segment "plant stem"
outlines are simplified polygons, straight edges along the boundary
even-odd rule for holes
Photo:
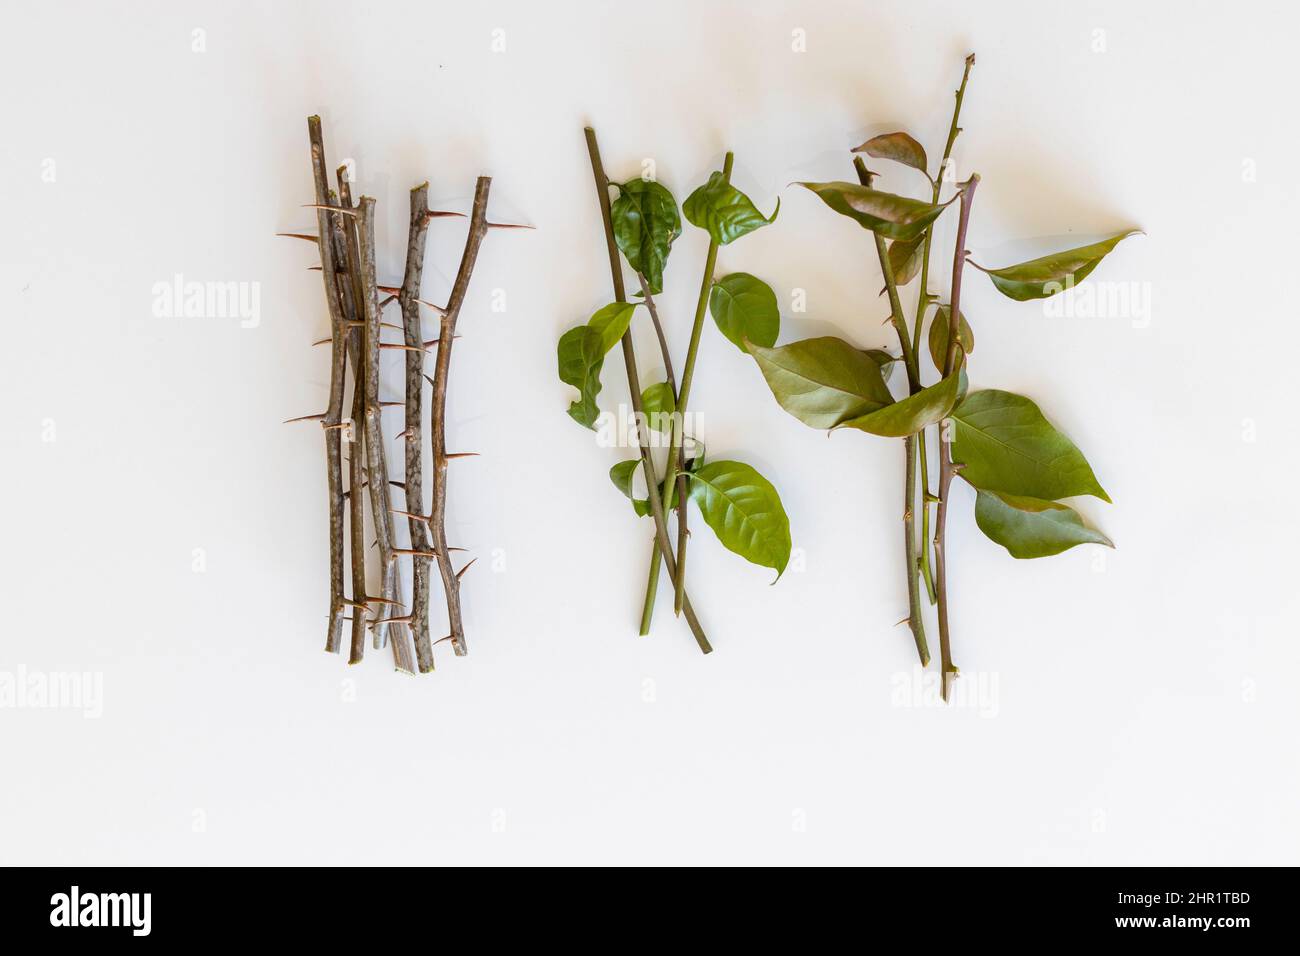
[[[920,569],[932,605],[936,603],[937,597],[931,569],[929,542],[930,494],[928,457],[925,430],[919,434],[918,452],[921,468],[922,500],[921,560]],[[955,104],[949,131],[937,176],[932,181],[932,204],[939,203],[944,172],[948,165],[955,141],[961,130],[958,124],[965,92],[971,69],[975,61],[974,53],[966,58],[962,80],[955,94]],[[933,222],[925,231],[919,291],[913,337],[919,349],[925,315],[931,300],[928,290],[928,278],[934,226]]]
[[[671,576],[676,574],[676,562],[667,530],[665,514],[649,446],[648,430],[645,426],[639,379],[630,329],[622,337],[621,343],[626,373],[638,431],[638,441],[659,550]],[[614,240],[609,198],[609,182],[604,172],[594,130],[588,126],[585,132],[603,223],[616,302],[626,302],[626,296],[617,246]],[[706,654],[712,652],[712,648],[696,616],[688,598],[684,598],[684,615],[701,651]]]
[[[915,527],[916,481],[916,436],[905,436],[904,441],[906,460],[903,520],[909,613],[907,619],[922,666],[927,666],[930,659],[919,593],[917,543]],[[916,343],[909,338],[893,269],[884,238],[873,232],[878,257],[890,303],[892,320],[898,335],[908,378],[910,395],[920,391],[919,368],[916,352]],[[861,157],[857,156],[853,162],[860,182],[869,189],[872,185],[873,175],[866,167]]]
[[[341,422],[346,370],[345,321],[338,295],[332,215],[324,207],[331,205],[331,199],[320,118],[312,115],[308,121],[318,221],[318,244],[326,300],[331,322],[331,374],[328,405],[322,424],[326,444],[330,570],[329,575],[330,606],[325,647],[327,652],[337,653],[341,646],[343,618],[345,609],[343,586],[344,573],[343,500],[341,454]]]
[[[682,455],[685,416],[689,400],[708,301],[713,282],[719,244],[711,235],[687,354],[683,370],[681,387],[673,417],[672,442],[669,449],[662,494],[667,498],[671,488],[678,478],[677,468]],[[678,564],[673,576],[675,592],[674,605],[675,613],[681,614],[685,594],[684,585],[686,535],[683,531],[679,539]],[[728,150],[725,155],[722,173],[725,184],[729,183],[734,163],[734,154]]]
[[[934,541],[938,623],[940,635],[941,665],[941,691],[943,700],[948,701],[952,679],[959,672],[952,662],[951,651],[945,546],[946,519],[951,480],[956,471],[952,459],[950,425],[943,425],[940,430],[939,462],[940,466],[939,487]],[[961,194],[959,220],[954,252],[948,343],[943,373],[945,378],[953,374],[959,349],[960,329],[959,321],[962,273],[966,255],[965,243],[971,207],[980,176],[974,174],[964,185]]]
[[[402,315],[406,352],[404,454],[406,511],[423,516],[422,406],[424,353],[419,299],[428,227],[428,182],[411,189],[407,254],[403,280],[398,297]],[[422,673],[431,672],[435,666],[428,621],[430,557],[417,554],[412,556],[412,600],[410,614],[418,669]],[[421,552],[431,551],[431,545],[425,520],[408,516],[411,549]]]
[[[353,371],[353,393],[350,417],[348,502],[350,534],[349,543],[352,583],[352,621],[349,664],[361,663],[364,655],[366,619],[368,615],[365,558],[363,485],[365,481],[364,444],[364,383],[363,335],[360,321],[359,275],[355,272],[359,260],[353,216],[339,216],[335,231],[336,261],[347,268],[339,273],[340,295],[348,325],[347,348]],[[341,208],[353,209],[349,184],[346,179],[347,166],[341,166],[336,173]]]
[[[457,275],[441,320],[440,336],[433,380],[431,439],[434,461],[433,484],[433,506],[430,521],[434,550],[443,582],[453,651],[458,657],[467,654],[459,590],[461,576],[469,565],[456,572],[451,561],[445,528],[448,456],[445,439],[446,397],[455,329],[482,242],[490,226],[486,219],[491,177],[480,176],[477,180],[469,229]]]
[[[665,379],[673,395],[675,410],[678,394],[675,376],[666,338],[649,285],[643,274],[637,273],[647,308],[650,315],[665,366]],[[644,636],[649,634],[655,604],[662,565],[656,541],[652,541],[650,565],[639,635]],[[686,480],[684,475],[678,475],[677,515],[678,535],[678,561],[684,561],[683,542],[688,532],[685,493]]]
[[[379,395],[380,311],[376,274],[375,230],[374,215],[375,199],[362,195],[357,211],[359,266],[365,320],[363,340],[364,362],[365,441],[367,465],[367,482],[380,557],[381,595],[387,609],[394,607],[401,590],[398,565],[395,559],[389,481],[384,446]],[[403,671],[414,672],[415,664],[407,636],[407,627],[401,623],[386,624],[384,618],[393,614],[380,609],[374,625],[374,645],[379,649],[391,638],[396,666]]]

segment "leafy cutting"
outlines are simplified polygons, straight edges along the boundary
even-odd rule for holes
[[[976,490],[975,522],[987,537],[1021,560],[1053,555],[1083,543],[1114,545],[1061,499],[1084,495],[1111,501],[1081,451],[1028,398],[998,389],[968,390],[967,371],[975,345],[975,334],[960,306],[970,215],[980,177],[973,174],[941,202],[943,185],[949,180],[961,109],[974,59],[967,58],[939,168],[931,175],[924,147],[904,131],[874,137],[853,150],[858,182],[801,182],[829,207],[871,232],[901,353],[897,358],[878,350],[864,351],[834,336],[809,339],[777,347],[752,336],[746,345],[778,403],[794,417],[814,428],[849,429],[903,439],[905,464],[903,522],[910,628],[923,667],[931,659],[922,614],[921,587],[937,607],[943,698],[947,700],[958,670],[952,659],[945,537],[952,479],[959,476]],[[1054,296],[1084,280],[1119,243],[1137,231],[1128,229],[1101,241],[1005,267],[990,268],[970,263],[989,276],[995,288],[1014,301],[1026,301]],[[951,283],[946,303],[929,289],[935,222],[955,202],[959,205]],[[927,200],[878,191],[861,154],[899,163],[923,174],[930,188]],[[886,383],[894,360],[906,369],[908,394],[896,401]],[[940,380],[923,384],[920,358],[926,317],[932,315],[925,349]],[[899,291],[919,277],[915,311],[910,329]],[[937,427],[938,484],[931,492],[928,436]],[[933,541],[930,537],[931,505],[935,505]]]
[[[675,612],[684,616],[702,652],[713,650],[685,590],[689,505],[692,501],[724,547],[754,564],[783,572],[791,553],[789,521],[774,485],[750,465],[732,460],[705,461],[701,444],[685,430],[706,312],[711,312],[722,334],[744,352],[746,340],[774,344],[780,331],[776,296],[764,282],[745,272],[714,278],[719,248],[775,221],[778,209],[766,218],[748,197],[731,183],[733,156],[727,152],[722,170],[714,172],[681,206],[686,221],[708,233],[709,243],[693,325],[679,386],[655,297],[663,291],[664,274],[672,247],[682,230],[676,199],[663,184],[643,178],[613,184],[606,176],[593,129],[585,132],[604,227],[615,300],[596,311],[586,323],[563,333],[556,348],[560,381],[578,390],[567,411],[577,423],[594,430],[602,414],[597,403],[605,355],[621,344],[640,457],[615,463],[609,473],[613,485],[630,500],[636,515],[653,519],[654,535],[640,633],[649,633],[662,567],[666,566],[673,581]],[[665,379],[642,388],[633,339],[636,317],[642,309],[653,327],[665,369]],[[628,302],[620,252],[639,280],[641,301]],[[668,437],[662,472],[653,454],[652,430]],[[646,496],[640,497],[634,487],[638,470],[642,472]],[[669,514],[676,515],[676,547],[669,534]],[[618,192],[611,203],[610,188]]]

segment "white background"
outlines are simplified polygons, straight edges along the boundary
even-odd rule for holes
[[[103,674],[103,717],[63,709],[0,709],[0,856],[12,863],[833,863],[1162,864],[1297,863],[1297,689],[1293,400],[1300,317],[1287,290],[1296,258],[1294,7],[1280,3],[697,3],[13,4],[0,45],[3,310],[3,431],[0,670]],[[969,244],[976,260],[1000,265],[1139,225],[1093,279],[1149,284],[1151,317],[1047,318],[1040,303],[1012,303],[973,273],[963,302],[978,336],[972,383],[1028,393],[1084,450],[1116,504],[1078,504],[1119,546],[1018,563],[978,533],[962,487],[950,523],[955,659],[966,674],[967,706],[939,708],[911,691],[916,654],[904,627],[899,442],[809,430],[777,408],[753,364],[707,325],[694,397],[712,456],[749,460],[779,486],[803,560],[779,581],[722,549],[701,523],[690,554],[691,588],[717,651],[705,659],[663,596],[651,638],[635,637],[650,538],[605,474],[626,453],[598,446],[563,413],[572,393],[555,378],[555,339],[612,296],[581,128],[596,125],[611,177],[633,178],[647,157],[680,201],[734,150],[736,183],[766,211],[783,198],[778,223],[722,250],[718,272],[749,270],[769,280],[783,303],[782,341],[833,332],[864,346],[892,346],[870,236],[789,182],[850,177],[848,148],[875,133],[904,127],[940,155],[964,54],[977,53],[956,153],[959,174],[982,173]],[[321,112],[331,160],[356,159],[360,190],[380,199],[381,273],[400,275],[409,187],[429,177],[433,202],[465,210],[476,173],[494,176],[492,218],[536,223],[537,231],[489,234],[462,319],[453,368],[449,445],[483,455],[453,466],[450,535],[481,559],[464,579],[470,657],[440,651],[436,674],[405,678],[373,650],[359,668],[321,652],[327,603],[326,511],[320,430],[280,421],[324,408],[327,318],[312,247],[273,234],[314,229],[305,116]],[[261,320],[155,318],[152,287],[180,273],[188,280],[258,282]],[[672,253],[662,306],[680,364],[703,264],[704,234],[689,226]],[[443,219],[431,227],[426,297],[445,300],[465,227]],[[604,407],[627,401],[617,353],[606,367]],[[916,177],[890,169],[882,186],[918,195]],[[659,372],[647,328],[639,329],[643,376]],[[807,313],[790,314],[793,289],[807,290]],[[939,229],[946,263],[955,219]]]

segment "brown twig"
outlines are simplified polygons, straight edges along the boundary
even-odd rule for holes
[[[360,663],[364,658],[365,631],[370,610],[367,601],[364,525],[364,501],[360,491],[365,484],[364,419],[364,322],[357,318],[364,310],[360,294],[359,255],[354,218],[342,216],[336,226],[336,248],[341,245],[342,252],[335,257],[347,267],[339,273],[340,295],[349,324],[347,347],[353,371],[348,493],[350,537],[349,543],[353,599],[357,608],[352,617],[349,664]],[[336,173],[340,205],[353,209],[349,183],[346,178],[347,166],[341,166]]]
[[[407,511],[418,512],[423,509],[422,409],[424,348],[421,331],[420,294],[428,226],[430,219],[428,205],[428,182],[411,189],[407,254],[403,282],[397,294],[403,317],[406,347],[405,462]],[[412,559],[413,577],[411,613],[417,666],[422,673],[432,671],[435,665],[429,630],[428,618],[430,558],[425,555],[432,550],[425,524],[412,518],[407,521],[413,552]]]
[[[340,650],[344,610],[344,589],[343,498],[341,460],[341,436],[338,427],[342,414],[346,360],[344,319],[335,281],[335,247],[333,241],[333,218],[328,210],[330,195],[320,116],[310,116],[308,121],[315,192],[318,207],[318,235],[324,241],[318,241],[326,300],[331,322],[331,372],[328,407],[324,417],[327,470],[330,572],[330,607],[325,650],[335,654]]]
[[[671,577],[677,577],[677,565],[669,536],[659,485],[650,451],[633,342],[630,327],[621,340],[625,369],[638,432],[638,441],[659,551]],[[587,127],[585,135],[602,217],[616,302],[626,302],[626,296],[618,250],[614,240],[609,195],[609,181],[604,173],[594,129]],[[708,654],[712,648],[695,614],[688,597],[683,596],[684,615],[701,651]]]
[[[393,532],[388,475],[382,430],[382,411],[378,396],[379,366],[379,303],[376,275],[375,228],[374,215],[375,199],[363,195],[358,206],[357,229],[360,260],[359,271],[366,326],[363,334],[365,426],[364,439],[372,513],[380,555],[381,593],[384,599],[392,601],[400,591],[399,567],[393,559]],[[389,638],[395,643],[394,656],[400,669],[414,671],[415,663],[412,659],[405,624],[394,622],[390,628],[380,614],[375,623],[374,644],[381,649]]]
[[[445,439],[447,391],[452,350],[456,326],[482,242],[489,228],[486,217],[491,178],[480,176],[477,181],[469,229],[458,272],[441,321],[441,330],[432,385],[431,442],[434,461],[433,482],[433,505],[429,525],[445,592],[451,642],[456,656],[467,654],[460,598],[460,578],[452,566],[445,530],[448,462]]]
[[[945,545],[946,518],[951,480],[956,471],[952,460],[950,423],[946,422],[940,428],[939,465],[940,469],[934,543],[938,625],[940,637],[941,665],[941,694],[944,701],[949,699],[951,681],[959,671],[952,663],[950,643]],[[962,187],[958,227],[955,245],[949,312],[949,338],[943,374],[944,379],[952,375],[956,366],[959,349],[961,284],[963,267],[967,254],[965,244],[971,207],[980,176],[974,173]]]

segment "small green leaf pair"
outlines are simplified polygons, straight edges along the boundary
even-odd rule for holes
[[[1078,544],[1093,543],[1114,547],[1107,537],[1086,527],[1078,514],[1056,499],[1087,495],[1110,501],[1080,450],[1047,421],[1033,401],[1013,393],[989,389],[970,394],[952,413],[952,456],[961,477],[978,490],[976,516],[978,526],[992,540],[1005,547],[1016,559],[1055,555]]]
[[[781,408],[811,427],[828,429],[851,428],[886,437],[905,437],[943,419],[954,406],[964,388],[960,374],[955,374],[896,403],[881,374],[881,359],[834,336],[797,341],[781,348],[764,348],[751,341],[749,348]]]

